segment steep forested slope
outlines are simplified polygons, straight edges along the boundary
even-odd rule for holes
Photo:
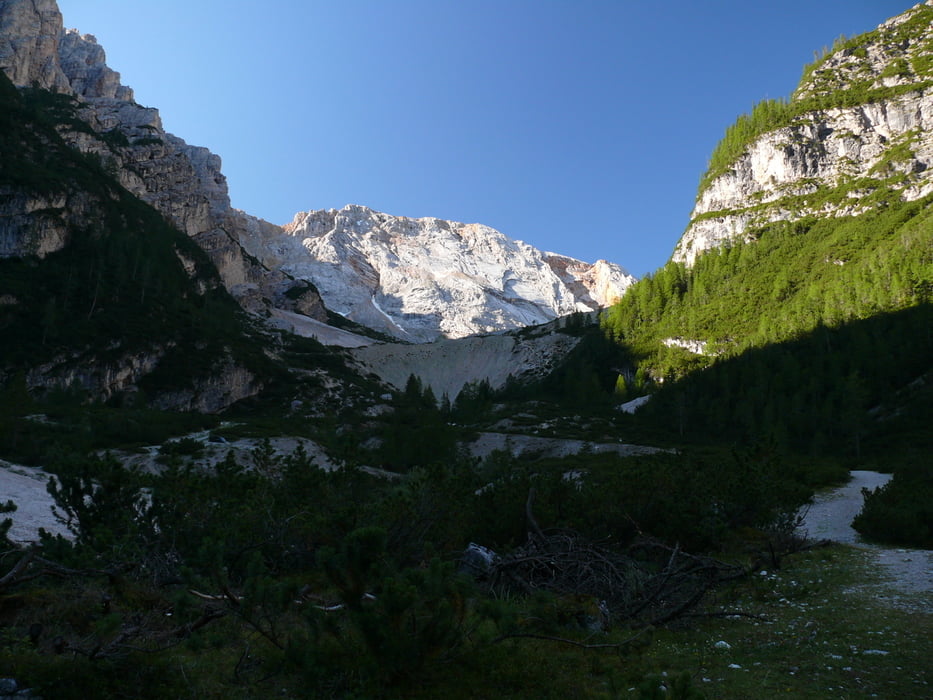
[[[639,350],[655,378],[682,376],[688,370],[750,349],[803,336],[822,326],[831,327],[933,302],[933,197],[911,202],[887,201],[861,216],[779,222],[756,229],[754,242],[730,244],[699,257],[692,267],[673,261],[638,284],[604,316],[604,326],[610,334]],[[695,353],[684,348],[692,340]]]
[[[73,130],[82,128],[72,98],[37,89],[20,92],[0,74],[0,207],[3,211],[0,263],[0,324],[5,341],[0,346],[0,374],[6,382],[17,374],[33,390],[70,386],[100,401],[144,389],[156,403],[170,407],[215,410],[259,390],[264,359],[245,341],[243,316],[222,286],[215,268],[198,246],[167,223],[162,216],[118,185],[97,156],[82,154],[64,143],[55,128],[63,123]]]
[[[709,171],[703,176],[691,221],[674,252],[674,259],[691,263],[704,252],[729,242],[753,240],[759,227],[778,221],[796,221],[810,217],[829,218],[864,214],[889,201],[919,200],[933,192],[933,112],[929,109],[933,79],[933,6],[927,1],[882,24],[876,30],[853,38],[837,40],[834,49],[806,68],[799,86],[789,100],[765,100],[731,126],[711,157]]]
[[[765,441],[796,453],[827,458],[843,464],[879,465],[899,472],[894,484],[910,481],[912,493],[933,493],[928,427],[933,408],[927,387],[933,370],[933,195],[929,194],[930,131],[924,117],[933,106],[930,85],[932,4],[923,4],[866,35],[839,42],[833,51],[806,70],[800,87],[789,102],[763,104],[729,130],[702,182],[696,213],[671,262],[633,287],[603,318],[604,331],[629,351],[635,361],[621,372],[616,389],[624,401],[656,388],[656,396],[633,419],[634,424],[671,427],[680,440],[707,443],[752,443]],[[916,506],[909,515],[887,513],[901,540],[929,542],[930,522],[930,510]],[[902,488],[894,485],[885,496],[891,505]],[[843,121],[853,129],[841,133]]]

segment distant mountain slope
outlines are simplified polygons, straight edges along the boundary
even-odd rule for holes
[[[344,217],[322,212],[299,214],[287,230],[232,208],[219,157],[164,131],[158,111],[135,103],[133,92],[106,63],[104,51],[93,36],[65,29],[55,0],[0,0],[0,65],[18,87],[35,86],[77,98],[79,124],[59,123],[59,134],[80,152],[94,154],[125,188],[155,208],[208,252],[226,287],[246,310],[272,319],[276,325],[300,332],[310,327],[290,313],[327,323],[329,316],[315,287],[324,286],[329,304],[349,318],[405,340],[422,341],[511,328],[542,322],[579,309],[592,309],[611,302],[633,279],[616,266],[601,262],[591,266],[560,256],[546,256],[480,226],[490,249],[450,248],[441,260],[436,256],[452,239],[433,247],[423,238],[405,247],[427,244],[422,260],[400,255],[400,247],[378,250],[376,229],[392,219],[398,224],[391,233],[421,225],[371,212],[362,217],[374,227],[369,246],[335,240],[350,233],[337,234]],[[290,236],[308,238],[303,226],[319,227],[326,218],[339,224],[327,241],[319,240],[312,246],[288,246]],[[411,278],[411,284],[393,280],[393,269]],[[380,284],[371,282],[371,269],[378,269]],[[355,218],[353,234],[363,234]],[[448,264],[442,272],[436,265],[443,260]]]
[[[285,229],[285,235],[241,239],[246,249],[267,267],[313,283],[329,308],[356,322],[405,341],[420,342],[478,334],[540,324],[577,311],[590,311],[610,305],[636,280],[616,264],[600,261],[592,265],[559,255],[542,252],[486,226],[446,221],[434,218],[410,219],[377,212],[362,206],[348,205],[342,209],[301,213]]]
[[[842,217],[862,214],[890,202],[919,200],[933,191],[933,2],[927,1],[880,25],[876,31],[838,42],[833,51],[806,68],[801,83],[789,101],[766,100],[731,126],[711,158],[709,171],[704,177],[690,223],[672,258],[692,264],[702,252],[731,241],[756,239],[760,228],[774,221],[794,221],[812,217]]]

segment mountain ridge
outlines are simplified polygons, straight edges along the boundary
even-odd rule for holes
[[[344,208],[301,212],[283,228],[283,235],[257,241],[243,239],[244,247],[270,268],[315,285],[328,308],[355,322],[408,342],[422,342],[502,331],[549,322],[559,316],[606,307],[622,295],[635,279],[619,266],[605,261],[589,264],[553,253],[546,253],[482,224],[467,224],[430,217],[414,219],[382,213],[361,205],[348,205]]]
[[[104,50],[93,35],[66,28],[55,0],[4,0],[0,5],[0,30],[6,39],[0,46],[0,64],[18,87],[32,86],[76,97],[82,125],[72,129],[63,124],[58,131],[80,152],[96,154],[127,189],[157,209],[205,250],[217,267],[226,288],[248,312],[271,319],[274,325],[294,330],[308,324],[288,324],[288,314],[297,314],[327,323],[330,316],[317,291],[319,281],[304,273],[299,279],[288,270],[302,265],[276,262],[277,252],[263,249],[265,240],[280,245],[285,229],[232,208],[219,157],[205,148],[192,146],[163,129],[158,110],[137,105],[131,88],[121,84],[120,74],[107,66]],[[474,323],[460,319],[473,312],[462,313],[440,293],[433,296],[433,310],[404,311],[408,299],[393,299],[400,289],[371,290],[366,312],[354,315],[403,340],[421,342],[447,336],[508,329],[548,320],[577,309],[578,304],[557,297],[574,297],[588,310],[596,307],[593,295],[608,302],[622,293],[632,279],[602,263],[593,272],[566,264],[569,274],[559,275],[558,284],[566,287],[551,300],[514,298],[511,312],[502,312],[500,296],[512,296],[503,285],[486,280],[471,295],[488,300],[489,309],[476,311],[486,320]],[[350,273],[356,260],[339,275],[341,283],[336,290],[324,290],[332,303],[348,287],[371,288],[367,279],[353,280]],[[531,280],[531,286],[540,288],[555,282],[550,268],[518,261],[523,274],[541,274],[547,279]],[[437,318],[425,328],[419,323],[409,324],[406,315]],[[422,270],[431,260],[408,260],[413,270]],[[390,313],[380,313],[378,295]],[[307,249],[296,250],[307,264]],[[503,235],[499,248],[512,246]],[[528,254],[534,259],[539,253],[528,247]],[[51,240],[52,245],[64,245],[64,240]],[[506,273],[519,278],[517,269]],[[604,288],[615,283],[612,293]],[[329,268],[317,265],[318,272]]]
[[[796,221],[810,216],[843,217],[870,210],[887,196],[911,202],[933,192],[933,113],[929,106],[933,79],[933,4],[928,0],[881,24],[876,30],[841,42],[831,51],[806,68],[802,80],[789,101],[765,100],[731,126],[711,159],[710,169],[701,184],[690,222],[671,259],[693,264],[699,254],[734,241],[753,241],[759,228],[777,221]]]

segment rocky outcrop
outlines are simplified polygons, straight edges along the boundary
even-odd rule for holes
[[[70,92],[70,83],[62,70],[58,55],[63,26],[62,18],[55,0],[0,0],[0,65],[15,85],[36,86],[58,92]]]
[[[634,279],[622,269],[603,260],[594,265],[539,251],[482,225],[387,216],[361,207],[299,214],[285,230],[232,208],[219,157],[164,131],[158,111],[135,103],[132,90],[121,83],[119,74],[108,67],[104,51],[93,36],[64,28],[55,0],[0,0],[0,64],[16,85],[40,87],[75,97],[77,115],[89,128],[64,121],[58,128],[62,138],[85,154],[94,154],[123,187],[155,208],[208,252],[225,286],[246,310],[281,321],[281,311],[326,322],[326,304],[351,319],[404,340],[422,341],[494,331],[545,322],[560,315],[610,305]],[[71,223],[65,210],[52,207],[34,225],[45,229],[39,243],[31,231],[19,230],[19,236],[40,254],[63,247],[65,240],[56,226]],[[14,250],[12,232],[0,230],[0,253]],[[9,216],[31,216],[36,208],[24,207]]]
[[[10,187],[0,185],[0,258],[33,255],[41,258],[65,247],[70,238],[69,232],[73,226],[85,224],[88,220],[90,210],[94,205],[94,199],[85,193],[66,193],[44,194],[29,193]]]
[[[503,388],[510,377],[520,381],[539,379],[551,373],[580,341],[578,336],[557,332],[557,322],[537,332],[515,332],[478,336],[413,345],[396,343],[375,344],[350,350],[349,354],[365,373],[373,373],[385,382],[402,391],[413,374],[426,387],[430,387],[436,398],[446,396],[453,402],[467,384],[487,382],[494,389]]]
[[[190,411],[204,413],[216,413],[245,398],[256,395],[262,387],[253,374],[243,367],[229,360],[214,367],[211,375],[197,380],[190,387],[173,391],[163,391],[151,403],[154,408],[170,410]]]
[[[92,34],[81,35],[76,29],[69,29],[60,37],[59,54],[62,70],[67,78],[71,93],[81,97],[92,98],[113,99],[125,102],[134,102],[134,95],[132,89],[120,83],[120,74],[107,66],[105,52]]]
[[[242,239],[245,248],[268,267],[314,283],[329,308],[360,324],[406,341],[421,342],[485,333],[543,323],[576,311],[591,311],[614,302],[635,279],[618,266],[602,261],[594,265],[553,254],[545,253],[486,226],[454,222],[433,218],[411,219],[377,212],[362,206],[349,205],[340,210],[324,210],[299,213],[283,234]]]
[[[284,296],[296,283],[280,273],[271,273],[245,254],[237,239],[244,231],[276,227],[232,208],[219,156],[164,131],[158,111],[135,103],[132,89],[120,83],[120,74],[107,67],[105,52],[93,36],[65,29],[55,0],[0,0],[0,64],[15,85],[39,87],[78,98],[77,115],[90,129],[64,124],[58,130],[68,143],[85,153],[95,154],[123,187],[161,212],[175,226],[196,240],[210,255],[227,287],[247,310],[264,313],[269,306],[282,303],[287,310],[296,310],[291,296]],[[305,292],[303,308],[312,310],[319,319],[324,313],[320,300],[311,289]],[[32,246],[39,251],[54,249],[54,243]],[[51,242],[64,238],[49,236]]]
[[[905,200],[915,200],[933,192],[933,20],[933,2],[928,1],[881,25],[876,31],[848,41],[810,68],[785,110],[789,123],[755,137],[726,171],[711,180],[701,191],[687,229],[674,252],[673,259],[692,264],[700,253],[733,240],[751,240],[757,228],[774,221],[792,221],[808,216],[855,216],[873,205],[880,191]]]
[[[31,392],[40,393],[51,388],[64,388],[83,392],[101,402],[117,397],[126,397],[134,394],[145,377],[156,371],[167,352],[171,351],[171,345],[156,345],[134,351],[115,352],[120,346],[116,344],[101,353],[90,351],[61,355],[30,369],[26,375],[26,386]],[[256,395],[262,389],[262,383],[249,371],[228,357],[221,357],[209,373],[194,379],[180,382],[181,387],[158,389],[150,398],[149,403],[153,408],[210,413],[219,412],[241,399]]]
[[[134,391],[139,380],[156,368],[167,350],[163,347],[153,346],[144,351],[123,353],[105,358],[92,352],[62,355],[32,368],[26,375],[26,383],[29,390],[38,391],[53,387],[68,388],[85,392],[101,401],[106,401],[116,396]]]

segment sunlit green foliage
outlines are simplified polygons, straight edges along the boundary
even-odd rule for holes
[[[727,130],[710,157],[708,168],[700,180],[699,194],[715,179],[727,171],[755,139],[767,132],[791,125],[809,112],[848,107],[890,99],[900,94],[920,90],[933,84],[933,64],[930,59],[932,46],[915,49],[914,58],[909,62],[902,56],[893,54],[881,76],[862,71],[868,58],[865,46],[871,44],[884,45],[889,51],[914,39],[929,27],[933,14],[933,6],[919,5],[910,18],[892,29],[877,30],[849,39],[841,37],[815,61],[806,67],[797,93],[790,99],[767,99],[753,106],[750,113],[741,115]],[[825,69],[828,57],[838,54],[848,55],[850,59],[838,75]],[[911,81],[886,87],[879,81],[879,77],[910,77]]]
[[[822,326],[833,327],[852,321],[933,301],[933,209],[929,198],[917,202],[888,204],[862,216],[833,219],[807,219],[791,223],[775,223],[756,231],[754,243],[738,243],[700,255],[692,269],[674,261],[634,285],[622,300],[604,314],[603,325],[609,335],[626,343],[642,356],[656,378],[682,376],[698,366],[707,366],[713,358],[734,356],[745,350],[804,335]],[[707,343],[704,357],[659,342],[666,338],[696,339]]]

